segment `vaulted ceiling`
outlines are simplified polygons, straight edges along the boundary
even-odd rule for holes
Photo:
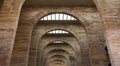
[[[94,2],[92,1],[94,0],[27,0],[25,5],[30,6],[95,6]]]

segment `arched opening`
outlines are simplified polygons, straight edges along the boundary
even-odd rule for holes
[[[39,15],[38,17],[38,15],[35,17],[40,18],[42,19],[37,19],[36,25],[36,27],[34,22],[32,23],[23,23],[26,24],[28,26],[32,26],[29,29],[31,29],[30,33],[28,34],[31,35],[31,41],[32,39],[30,47],[29,59],[31,58],[34,60],[28,60],[28,62],[31,61],[30,63],[34,63],[33,64],[27,64],[30,65],[36,64],[34,65],[42,65],[40,64],[41,63],[37,64],[37,60],[36,62],[37,59],[39,60],[41,56],[41,54],[40,53],[38,54],[40,57],[37,58],[36,53],[36,49],[38,51],[40,50],[41,52],[41,47],[42,49],[44,45],[42,46],[42,44],[48,44],[47,43],[49,38],[49,42],[52,39],[60,39],[58,38],[65,40],[66,37],[67,39],[68,37],[70,41],[74,41],[70,39],[72,38],[71,37],[75,39],[77,38],[78,41],[76,41],[80,44],[78,45],[82,47],[79,50],[82,52],[78,52],[78,55],[82,55],[78,58],[77,57],[77,61],[78,59],[80,60],[76,62],[76,65],[79,65],[80,65],[80,64],[77,64],[80,62],[81,64],[82,65],[85,65],[89,66],[89,65],[91,66],[90,62],[91,60],[90,61],[89,48],[90,50],[87,40],[87,29],[85,29],[85,27],[80,20],[76,19],[76,18],[68,14],[65,14],[70,16],[68,16],[62,15],[66,13],[57,12],[59,13],[52,13],[51,12],[52,16],[50,14],[45,13],[47,14],[46,16],[42,15],[41,16]],[[58,30],[56,29],[58,29],[62,29],[70,31],[71,33],[69,33],[65,31]],[[65,18],[60,18],[61,16],[64,16]],[[71,35],[72,32],[75,35],[73,36]],[[59,16],[59,17],[55,17],[57,16],[56,14],[60,15]],[[45,43],[40,43],[44,41],[45,41],[46,41]],[[69,17],[66,20],[65,19],[67,17]],[[49,32],[47,31],[51,31],[50,30],[54,31]],[[56,35],[60,35],[58,36],[56,38]],[[54,28],[55,29],[57,30],[53,30]],[[51,16],[49,17],[48,17],[49,15]],[[57,19],[59,20],[56,19],[59,18],[61,19]],[[28,29],[26,30],[27,32],[28,30]],[[47,35],[46,32],[48,32]],[[43,66],[45,65],[43,64],[42,64]],[[60,37],[65,37],[63,38]],[[39,49],[38,47],[39,45]],[[43,16],[45,17],[42,17]],[[62,22],[59,22],[60,21]],[[61,35],[62,33],[62,36]],[[87,59],[89,60],[86,60]]]
[[[37,38],[33,38],[32,32],[35,29],[33,29],[38,21],[41,21],[41,23],[43,26],[42,21],[46,21],[47,23],[48,24],[49,19],[45,18],[41,19],[43,20],[37,20],[43,17],[41,17],[41,16],[55,12],[63,12],[72,14],[80,20],[81,20],[82,26],[83,24],[85,29],[86,27],[86,30],[82,29],[79,30],[85,30],[81,32],[76,32],[72,31],[73,27],[74,26],[70,27],[75,23],[78,27],[78,22],[77,23],[73,22],[69,23],[70,28],[69,31],[73,33],[75,36],[76,37],[80,33],[79,38],[77,37],[77,39],[80,39],[79,43],[83,44],[84,42],[81,42],[83,39],[81,39],[80,36],[83,38],[82,34],[84,34],[84,39],[87,40],[86,38],[90,37],[89,38],[89,44],[90,42],[89,47],[86,41],[85,45],[86,43],[89,50],[90,49],[90,52],[88,52],[88,50],[86,50],[88,53],[86,57],[88,56],[92,62],[91,63],[87,62],[82,63],[85,64],[87,63],[91,65],[87,65],[85,66],[98,65],[98,66],[104,64],[103,56],[101,56],[102,53],[105,54],[102,49],[103,49],[103,44],[105,44],[101,41],[99,41],[102,35],[101,36],[102,33],[98,31],[99,29],[98,23],[101,24],[98,19],[97,20],[95,16],[92,15],[96,15],[97,17],[100,18],[100,15],[99,17],[97,15],[99,14],[96,11],[96,7],[93,1],[93,0],[87,0],[75,1],[69,0],[63,1],[50,1],[34,0],[26,0],[26,1],[23,7],[19,23],[18,28],[18,30],[17,27],[17,25],[21,8],[22,5],[24,0],[15,0],[17,1],[9,0],[5,0],[4,2],[4,6],[2,10],[3,11],[0,11],[0,22],[1,34],[0,39],[2,44],[0,46],[1,46],[0,49],[4,52],[0,52],[1,53],[3,53],[0,58],[1,61],[1,58],[3,62],[1,63],[0,64],[1,65],[6,65],[8,66],[9,64],[10,58],[11,60],[11,66],[15,66],[20,64],[22,66],[26,66],[28,63],[29,51],[29,47],[31,43],[32,42],[38,45],[40,43],[39,40],[41,40],[41,36],[46,32],[50,30],[45,29],[47,30],[39,36],[38,41],[37,40],[31,40],[31,38],[32,36],[32,39],[36,39]],[[100,10],[104,23],[105,21],[106,35],[108,44],[110,43],[108,50],[112,60],[112,65],[119,65],[118,61],[117,61],[119,57],[119,51],[115,51],[117,50],[112,48],[116,48],[119,50],[118,44],[117,46],[116,47],[116,43],[119,44],[120,43],[115,41],[120,38],[119,37],[119,31],[117,28],[119,23],[119,18],[113,19],[113,15],[115,17],[119,17],[119,8],[117,8],[115,7],[119,5],[117,2],[119,2],[117,0],[113,1],[112,0],[108,1],[109,0],[105,1],[94,0],[96,3],[96,4]],[[14,40],[16,29],[17,29],[17,34],[15,41],[14,48],[13,47]],[[65,20],[63,17],[63,16],[65,17],[65,15],[60,16],[58,16],[62,19],[59,19],[57,20],[59,21],[63,19],[63,21]],[[76,21],[78,20],[74,20],[74,18],[70,17],[67,18],[72,21]],[[102,51],[101,52],[99,55],[98,52],[95,51],[97,46],[98,50]],[[57,16],[55,15],[51,15],[53,16],[50,18],[50,21],[56,21],[52,18],[54,16]],[[1,8],[2,3],[3,5],[3,0],[1,0],[0,3],[0,10]],[[13,54],[11,59],[10,56],[11,58],[12,47],[13,49]],[[57,26],[60,26],[58,25],[57,25],[53,27],[58,29]],[[33,52],[34,50],[33,55],[36,49],[34,48],[33,50],[32,48]],[[113,29],[111,29],[111,24],[115,26],[112,26]],[[116,8],[115,9],[116,10],[112,10],[112,8]],[[68,26],[66,21],[66,25],[63,26]],[[63,27],[66,29],[69,27]],[[118,38],[116,39],[112,38],[115,37]],[[83,46],[82,46],[82,48],[87,48]],[[116,33],[113,32],[118,32],[118,34]],[[82,60],[85,61],[86,61],[86,59]],[[33,7],[35,8],[31,8],[31,6]],[[52,7],[48,7],[48,6],[52,6]],[[118,23],[114,23],[114,22],[118,22]],[[46,26],[45,24],[44,22],[44,26]],[[43,31],[45,30],[41,30],[39,31]],[[85,35],[87,36],[85,39]],[[57,42],[55,43],[59,43],[61,42]],[[90,55],[89,57],[89,53],[91,53]],[[57,6],[58,7],[53,7],[55,6]],[[92,29],[89,28],[93,28],[93,31]],[[54,22],[53,22],[54,24],[56,23]],[[62,23],[61,21],[62,25],[64,22]],[[96,23],[97,24],[97,28],[96,25]],[[62,29],[64,29],[63,28],[59,28]],[[37,33],[33,34],[36,35],[36,34]],[[49,28],[48,26],[46,27]],[[94,61],[96,60],[97,62]],[[39,16],[38,14],[39,12]]]
[[[36,38],[33,38],[33,41],[30,41],[30,38],[29,41],[28,41],[29,43],[31,42],[32,45],[32,42],[33,42],[34,44],[36,44],[35,46],[33,46],[34,47],[34,49],[32,49],[33,50],[33,53],[36,51],[36,46],[40,43],[39,40],[41,40],[41,38],[44,33],[54,28],[54,29],[64,29],[64,28],[67,29],[72,32],[73,34],[75,34],[75,36],[80,36],[76,38],[79,39],[79,43],[81,43],[83,46],[82,46],[82,50],[81,50],[82,51],[80,54],[84,54],[82,55],[83,57],[82,58],[83,65],[86,65],[89,66],[90,65],[89,46],[87,41],[87,33],[86,33],[86,29],[85,28],[87,27],[82,24],[82,22],[80,22],[81,21],[73,17],[73,16],[70,15],[69,16],[65,16],[68,15],[68,14],[65,13],[59,12],[58,13],[52,13],[52,11],[46,13],[44,13],[42,15],[39,14],[39,15],[36,16],[37,17],[35,21],[37,21],[37,22],[34,22],[34,20],[33,20],[33,23],[31,19],[31,23],[23,23],[26,24],[27,26],[31,26],[29,29],[26,30],[26,31],[30,29],[31,31],[29,31],[30,32],[29,35],[31,35],[32,36],[33,35],[33,37],[34,37],[34,35],[36,35],[37,33],[36,32],[37,32],[37,29],[40,29],[41,27],[42,26],[42,28],[43,28],[44,26],[47,26],[47,28],[49,28],[49,26],[48,25],[51,25],[52,27],[51,29],[45,29],[45,32],[44,29],[41,30],[38,30],[38,33],[41,33],[39,35],[37,35],[38,37],[37,37],[37,40],[35,40]],[[58,27],[60,24],[59,25],[56,24],[61,23],[61,25],[63,25],[62,27]],[[49,35],[53,34],[54,32],[59,33],[58,31],[54,31],[53,33],[51,32],[51,34],[49,33]],[[73,27],[77,26],[77,30],[74,30]],[[45,18],[44,17],[43,18],[41,16],[43,16],[44,15],[47,14]],[[69,28],[72,28],[72,29],[68,29],[68,25],[71,26]],[[63,18],[63,17],[61,18],[61,16],[64,16],[65,18]],[[67,34],[66,32],[63,32],[64,35],[65,33]],[[63,10],[63,12],[67,12]],[[38,18],[42,18],[38,20]],[[43,31],[43,32],[39,32],[39,31]],[[57,16],[59,15],[59,17],[56,17]],[[72,14],[75,14],[75,13],[72,13]],[[51,15],[48,15],[48,14],[51,14]],[[65,18],[68,18],[65,20]],[[58,22],[58,21],[61,21],[61,22]],[[37,41],[34,43],[34,41]],[[36,60],[36,57],[35,57],[35,60]],[[38,24],[37,22],[39,22]],[[55,26],[53,27],[53,25]],[[80,38],[82,36],[82,38]],[[46,38],[45,36],[44,38]],[[84,51],[86,51],[85,53]],[[85,58],[84,56],[86,56]],[[86,59],[88,59],[87,61]],[[76,15],[79,16],[79,15]],[[70,21],[70,22],[67,22]],[[34,26],[34,29],[33,29]],[[84,50],[87,49],[87,50]],[[63,15],[63,14],[65,14]],[[53,17],[55,17],[53,18]],[[63,26],[65,26],[63,27]],[[67,26],[67,28],[66,27]],[[34,32],[35,31],[35,33]],[[60,31],[60,32],[62,32]],[[84,49],[84,48],[86,48]],[[68,12],[69,13],[69,12]],[[31,16],[32,17],[32,16]],[[35,18],[35,17],[34,17]],[[81,17],[80,17],[81,18]],[[82,17],[83,18],[83,17]],[[84,20],[84,19],[83,19]],[[47,22],[48,21],[48,22]],[[57,21],[57,22],[56,21]],[[36,23],[37,23],[37,24]],[[32,26],[31,25],[32,25]],[[42,25],[43,25],[43,26]],[[73,26],[74,25],[74,26]],[[26,27],[25,27],[26,28]],[[79,28],[78,27],[79,27]],[[34,30],[35,29],[35,30]],[[33,31],[32,31],[33,30]],[[33,32],[33,33],[32,33]],[[80,34],[79,33],[80,33]],[[31,34],[32,34],[32,35]],[[79,35],[78,34],[79,34]],[[50,36],[49,36],[50,37]],[[85,46],[86,46],[86,47]],[[28,47],[27,47],[28,48]],[[81,60],[80,61],[81,61]]]
[[[80,43],[79,43],[81,39],[80,40],[79,38],[79,42],[77,38],[76,40],[77,34],[75,37],[73,34],[78,32],[81,33],[81,34],[78,35],[80,37],[78,38],[82,37],[85,37],[85,34],[82,34],[84,31],[85,33],[85,30],[83,26],[79,21],[79,20],[72,16],[68,14],[64,13],[53,13],[49,14],[41,18],[40,21],[39,20],[33,31],[33,34],[32,34],[34,38],[35,39],[31,39],[34,40],[32,44],[31,42],[31,48],[34,48],[37,52],[36,54],[37,54],[36,58],[35,55],[34,57],[36,61],[30,61],[33,59],[31,58],[30,57],[34,55],[31,55],[31,51],[33,53],[32,49],[30,50],[29,60],[28,62],[31,64],[27,64],[30,66],[33,65],[30,63],[34,62],[36,62],[33,64],[38,65],[44,66],[45,60],[43,57],[44,56],[46,57],[43,52],[45,52],[51,49],[51,50],[53,49],[57,49],[57,47],[65,48],[66,46],[66,50],[71,52],[70,53],[70,54],[75,55],[77,56],[75,57],[79,57],[75,63],[75,65],[85,65],[81,63],[86,61],[82,61],[82,59],[85,59],[81,57],[85,54],[80,53],[83,52],[84,51],[83,48],[84,50],[83,46],[81,51],[80,45]],[[71,46],[75,48],[74,49],[76,50],[76,52],[72,52],[74,51],[69,48],[71,47],[60,43],[64,43],[63,42],[63,41],[62,42],[60,41],[58,40],[62,40],[69,41],[67,42],[71,43]],[[59,41],[57,41],[56,41],[46,48],[44,48],[46,44],[47,44],[52,41],[55,41],[53,40],[57,40]],[[75,29],[76,27],[77,29],[75,30],[79,30],[78,31],[74,31],[73,29],[71,30],[68,25],[69,25]],[[34,43],[35,40],[37,42],[36,47],[33,47]],[[60,16],[64,16],[66,18],[61,18]],[[82,42],[86,41],[86,39],[83,41],[81,41],[82,44]],[[49,29],[45,29],[48,27],[49,27]],[[88,54],[89,56],[89,52],[87,52]],[[72,65],[70,63],[68,65]],[[46,27],[44,26],[45,24],[46,26]],[[71,39],[72,41],[72,42],[70,41]],[[69,63],[70,61],[70,60],[69,58]],[[44,29],[39,29],[42,28]],[[57,43],[58,45],[55,44]],[[58,44],[62,44],[60,45]],[[86,56],[85,58],[87,58]],[[62,22],[59,22],[60,21]],[[77,28],[78,27],[80,28]],[[38,49],[35,49],[36,48]],[[80,63],[82,64],[79,64]]]
[[[46,16],[45,16],[39,20],[47,21],[49,20],[52,21],[70,21],[75,20],[76,22],[77,19],[70,15],[62,13],[52,13],[54,14],[50,14]]]

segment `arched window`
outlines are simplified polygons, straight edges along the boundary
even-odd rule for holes
[[[64,30],[61,30],[57,29],[55,30],[50,31],[46,34],[70,34],[70,33]]]
[[[58,43],[56,44],[60,43],[62,44],[63,42],[64,44],[64,41],[57,40],[52,42],[53,43]]]
[[[52,21],[57,20],[62,20],[60,21],[66,20],[64,21],[73,20],[77,20],[77,19],[70,15],[62,13],[53,13],[55,14],[51,14],[46,16],[40,19],[43,20],[54,20]]]

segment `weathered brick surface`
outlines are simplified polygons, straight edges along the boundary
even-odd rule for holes
[[[14,39],[17,27],[18,20],[20,11],[21,8],[20,8],[23,2],[23,0],[14,0],[16,1],[12,0],[4,0],[4,4],[3,2],[0,12],[0,66],[9,66],[10,59],[13,47]],[[14,3],[15,2],[17,3]]]
[[[63,49],[63,50],[66,50],[69,54],[71,54],[72,56],[77,57],[76,62],[78,62],[79,65],[82,65],[82,63],[81,62],[78,62],[79,60],[81,60],[81,55],[80,54],[78,54],[80,52],[80,48],[78,49],[72,47],[75,44],[75,45],[79,46],[78,43],[74,37],[69,37],[66,39],[66,37],[49,37],[48,39],[47,37],[44,37],[40,40],[40,46],[39,47],[41,47],[40,49],[41,49],[40,51],[37,52],[43,51],[40,54],[43,54],[43,57],[46,58],[46,59],[49,58],[50,55],[52,54],[50,54],[48,55],[49,52],[56,49],[57,50],[57,49]],[[50,42],[55,41],[57,38],[58,40],[64,40],[65,42],[68,42],[70,44],[71,43],[72,46],[66,46],[64,45],[63,46],[61,45],[61,46],[54,46],[54,47],[46,46],[47,44],[49,44]],[[42,49],[42,45],[43,45],[47,47],[44,47],[44,49]],[[69,59],[68,56],[65,55]],[[71,41],[72,39],[73,41]],[[40,60],[39,63],[40,63]],[[78,50],[76,51],[76,50]],[[61,54],[62,55],[62,54]],[[64,55],[64,54],[63,55]],[[38,55],[39,56],[39,55]],[[49,60],[49,59],[48,60]]]
[[[112,66],[119,66],[120,64],[119,60],[120,58],[120,53],[119,55],[120,49],[119,50],[120,42],[120,35],[119,37],[120,32],[119,27],[120,29],[120,18],[119,20],[120,6],[119,8],[120,4],[120,1],[118,0],[103,0],[99,1],[101,0],[96,0],[99,5],[98,5],[101,15],[104,25],[105,29],[104,27],[105,32],[103,33],[105,33],[105,37],[107,42],[107,45],[109,49],[110,59],[111,57]]]
[[[38,25],[37,29],[34,30],[34,34],[33,35],[34,38],[31,39],[35,41],[32,41],[31,46],[32,47],[34,48],[31,49],[36,49],[36,47],[34,47],[33,46],[34,44],[38,44],[34,42],[39,42],[38,40],[40,40],[40,36],[41,37],[48,31],[54,29],[62,29],[66,30],[66,29],[70,31],[75,34],[76,34],[75,32],[77,31],[73,31],[74,29],[79,30],[76,32],[79,33],[79,34],[79,35],[76,36],[78,37],[80,34],[81,33],[82,33],[84,32],[77,32],[80,30],[76,29],[79,28],[77,26],[68,25],[64,25],[60,24],[62,25],[58,24],[60,25],[53,25],[55,24],[51,25],[53,26],[49,25],[45,27],[43,26],[46,26],[41,24],[39,25]],[[46,41],[42,42],[40,42],[40,46],[41,47],[37,49],[41,49],[42,51],[43,46],[42,48],[42,44],[44,47],[46,43],[47,45],[48,43],[53,41],[54,40],[60,40],[59,36],[57,39],[54,39],[54,37],[52,38],[47,38],[49,39],[45,38],[46,39],[48,39]],[[71,39],[67,40],[67,42],[71,43],[71,46],[75,48],[74,49],[77,49],[77,47],[79,52],[80,48],[79,47],[78,49],[79,45],[76,45],[75,41]],[[64,39],[60,39],[65,41],[66,39],[65,40],[66,36]],[[73,29],[70,28],[71,26],[72,28]],[[78,28],[74,28],[75,27],[77,27]],[[80,38],[81,37],[83,36],[80,36]],[[40,54],[42,53],[37,53]],[[32,62],[34,61],[29,61]],[[41,28],[43,29],[40,29]],[[82,34],[82,35],[83,35],[84,34]],[[80,40],[80,39],[79,38],[79,40]],[[73,42],[70,42],[71,41]],[[78,50],[76,50],[76,51],[77,51]],[[34,55],[33,54],[33,56],[34,56]],[[79,55],[79,57],[80,57],[80,56]],[[81,60],[80,59],[80,61],[81,61]]]
[[[99,26],[103,24],[102,23],[100,19],[99,20],[99,16],[98,12],[95,11],[97,10],[90,8],[82,8],[76,7],[71,9],[74,9],[70,11],[71,8],[64,8],[66,7],[62,8],[57,9],[59,8],[50,8],[48,9],[47,7],[43,8],[33,8],[25,7],[22,12],[20,20],[20,27],[21,25],[20,29],[19,27],[18,30],[22,30],[22,33],[20,32],[17,33],[21,34],[23,33],[28,36],[26,38],[27,41],[24,43],[22,42],[21,44],[21,42],[23,39],[24,41],[25,36],[23,35],[24,36],[22,39],[22,37],[20,38],[19,36],[17,37],[21,39],[21,40],[18,40],[21,46],[25,45],[24,49],[25,48],[28,48],[29,44],[25,43],[27,42],[29,43],[28,39],[29,41],[30,39],[29,40],[31,32],[31,31],[35,23],[37,23],[38,19],[43,16],[49,13],[56,12],[63,12],[67,13],[72,14],[77,17],[77,18],[81,20],[81,21],[85,26],[90,36],[89,38],[91,38],[93,36],[93,40],[94,40],[94,38],[98,38],[98,41],[93,41],[91,42],[90,40],[91,44],[90,42],[91,46],[94,42],[94,46],[96,44],[100,44],[105,45],[103,44],[105,43],[100,40],[101,39],[103,35],[101,35],[102,33],[102,26]],[[29,53],[27,49],[26,50],[26,54],[25,53],[26,57],[24,57],[24,60],[27,60],[27,53]],[[19,59],[18,61],[19,63],[17,64],[23,63],[23,65],[27,63],[23,61],[19,61]],[[28,26],[26,27],[27,28],[23,28],[23,25],[26,26],[23,24],[28,24]],[[93,62],[96,61],[97,58],[94,59],[93,57],[92,60]],[[93,54],[95,55],[99,55],[95,53],[93,53],[91,51],[92,56]],[[102,56],[100,57],[98,58],[101,59],[104,57]],[[99,62],[99,59],[97,64],[96,62],[95,64],[96,66]],[[96,50],[98,47],[102,47],[100,46],[96,47]],[[95,33],[97,36],[94,37]],[[104,55],[104,51],[103,53],[100,53]],[[17,57],[20,59],[20,58],[22,59],[21,57]],[[28,28],[30,29],[28,31],[27,27]],[[13,61],[17,61],[17,60],[13,60]],[[102,49],[105,47],[100,48]],[[17,44],[19,43],[17,42],[16,42]],[[23,29],[27,29],[26,30],[25,30]],[[101,43],[96,43],[99,42]],[[15,64],[14,62],[12,63]],[[21,52],[20,50],[19,52]],[[15,57],[14,55],[13,57]],[[102,59],[101,61],[103,61]]]
[[[26,17],[26,20],[22,18],[25,18],[23,15],[21,19],[20,22],[28,22],[28,24],[30,23],[30,24],[33,24],[33,26],[30,27],[30,26],[26,28],[30,28],[34,26],[34,24],[32,22],[30,22],[31,20],[29,19],[28,21],[27,20],[28,18],[30,18],[30,17],[34,16],[33,14],[35,14],[35,11],[30,11],[30,10],[27,10],[28,12],[27,13],[24,13],[24,11],[23,12]],[[28,37],[29,38],[29,35],[26,34],[31,33],[31,31],[30,30],[27,30],[28,31],[28,33],[26,33],[26,31],[21,31],[24,32],[25,35],[27,35]],[[42,15],[41,16],[36,16],[38,19],[43,16]],[[25,45],[22,41],[20,42],[20,40],[18,40],[21,45],[21,42],[22,42],[23,45]],[[31,13],[33,15],[28,17],[28,16]],[[19,63],[23,63],[23,61],[19,61]],[[26,44],[26,47],[29,47],[27,46],[30,43]],[[25,29],[25,28],[18,28],[18,29]],[[26,40],[24,39],[24,37],[22,38],[22,37],[20,39]],[[28,51],[27,50],[23,52],[25,52],[28,53]],[[14,62],[12,62],[12,66],[14,65]],[[44,11],[40,9],[40,11],[45,12]],[[30,39],[27,39],[26,43]],[[37,21],[34,21],[34,23],[37,22],[38,20]],[[18,44],[18,42],[15,43],[15,44]],[[26,60],[26,57],[23,59]],[[21,34],[21,32],[17,32]],[[37,12],[38,14],[39,15],[39,12]],[[20,25],[22,27],[23,25]],[[33,13],[30,12],[33,12]],[[26,9],[26,8],[25,8]],[[33,10],[33,9],[32,10]],[[36,9],[35,9],[36,10]],[[64,9],[63,10],[64,10]],[[91,10],[91,9],[90,9]],[[47,11],[47,10],[46,10]],[[25,25],[24,25],[25,26]],[[31,29],[32,30],[32,29]],[[15,50],[16,50],[16,49]],[[13,56],[14,57],[14,56]],[[24,57],[24,56],[23,56]],[[14,59],[14,58],[13,58]],[[25,63],[25,62],[24,63]]]
[[[3,6],[1,7],[1,10],[0,10],[0,66],[9,66],[9,61],[10,61],[11,53],[13,48],[14,38],[15,37],[16,29],[17,29],[17,23],[18,23],[19,15],[20,14],[20,10],[23,3],[23,0],[4,0]],[[120,65],[119,58],[120,58],[120,53],[119,53],[120,49],[119,49],[119,46],[120,44],[119,43],[120,43],[119,39],[120,40],[120,36],[119,35],[120,34],[119,28],[120,28],[119,26],[120,24],[119,24],[119,21],[120,21],[120,7],[119,6],[120,6],[120,1],[119,0],[94,0],[95,2],[97,7],[98,7],[100,13],[101,13],[101,16],[100,16],[102,18],[103,22],[105,28],[104,28],[105,38],[107,42],[107,45],[109,50],[109,54],[110,54],[111,61],[113,66],[119,66]],[[34,10],[34,12],[32,14],[30,14],[32,12],[32,9],[28,9],[28,10],[26,10],[27,13],[26,14],[30,14],[30,15],[26,15],[26,16],[24,16],[21,18],[22,19],[26,18],[27,19],[19,22],[26,22],[26,21],[32,22],[29,25],[34,24],[34,22],[36,22],[39,19],[35,17],[41,16],[51,12],[55,12],[55,11],[61,12],[62,11],[66,12],[67,13],[75,14],[76,13],[77,15],[75,15],[77,18],[80,17],[81,15],[84,15],[84,16],[81,17],[80,19],[86,27],[87,26],[91,24],[87,22],[91,20],[87,20],[85,19],[86,16],[85,16],[85,14],[84,14],[85,12],[89,12],[89,10],[91,11],[91,9],[84,9],[84,8],[81,8],[81,10],[79,11],[79,8],[72,8],[73,9],[73,11],[71,11],[71,8],[68,8],[69,9],[65,8],[65,10],[61,10],[64,9],[63,7],[62,9],[55,9],[55,8],[51,8],[51,10],[49,11],[47,10],[47,8],[44,9],[43,10],[41,9],[41,12],[39,8],[36,8],[36,10]],[[28,53],[26,53],[25,54],[23,53],[23,57],[27,57]],[[25,48],[29,46],[27,44],[26,47],[24,47],[25,49],[24,50],[26,50],[26,52],[28,52],[28,49]],[[84,11],[84,13],[82,12],[83,14],[78,14],[78,11],[80,12],[80,11]],[[99,39],[97,41],[94,41],[92,40],[92,42],[91,43],[97,43],[97,41],[99,41]],[[20,36],[24,36],[25,35],[26,36],[26,35],[30,35],[30,34],[25,34]],[[40,14],[39,15],[36,15],[36,14],[38,14],[38,13],[43,13],[42,15]],[[99,34],[96,36],[95,37],[99,37],[101,34]],[[34,16],[35,16],[32,20],[31,18]],[[26,63],[25,64],[23,64],[23,66],[26,65]],[[45,11],[44,10],[47,10],[48,12]],[[88,19],[89,15],[88,15],[87,19]],[[93,26],[94,28],[95,22]],[[92,30],[96,32],[96,30]],[[98,43],[98,44],[102,44],[102,43]],[[27,61],[27,59],[25,59],[25,61]],[[25,39],[29,40],[28,38]],[[99,28],[96,28],[96,29],[99,29]],[[18,61],[15,61],[19,63]],[[13,66],[16,66],[16,65],[13,65]],[[20,44],[23,43],[21,42]],[[92,10],[94,12],[94,10]],[[27,11],[29,11],[28,13]],[[69,12],[70,10],[71,12]],[[24,23],[22,23],[23,25]],[[32,29],[30,28],[30,30]],[[94,38],[94,36],[92,36]],[[102,38],[101,36],[100,38]],[[15,56],[14,54],[13,56]],[[23,29],[20,29],[23,30]],[[101,46],[98,46],[101,47]],[[16,59],[19,60],[19,59]],[[30,32],[31,33],[31,31]]]

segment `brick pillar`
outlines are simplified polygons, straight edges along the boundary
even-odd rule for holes
[[[28,65],[28,61],[29,49],[31,37],[32,29],[33,29],[31,24],[25,23],[19,23],[16,36],[15,41],[14,47],[11,60],[10,66],[27,66]]]
[[[102,20],[103,18],[103,22],[105,29],[105,36],[107,44],[109,51],[111,61],[112,65],[113,66],[120,66],[120,17],[119,19],[120,15],[120,1],[118,0],[98,0],[95,2],[99,3],[98,8],[99,6],[99,10],[101,14]]]
[[[9,66],[10,59],[13,47],[15,35],[16,34],[16,30],[19,17],[20,10],[23,3],[23,0],[4,0],[4,3],[2,7],[1,6],[0,17],[0,66]]]

